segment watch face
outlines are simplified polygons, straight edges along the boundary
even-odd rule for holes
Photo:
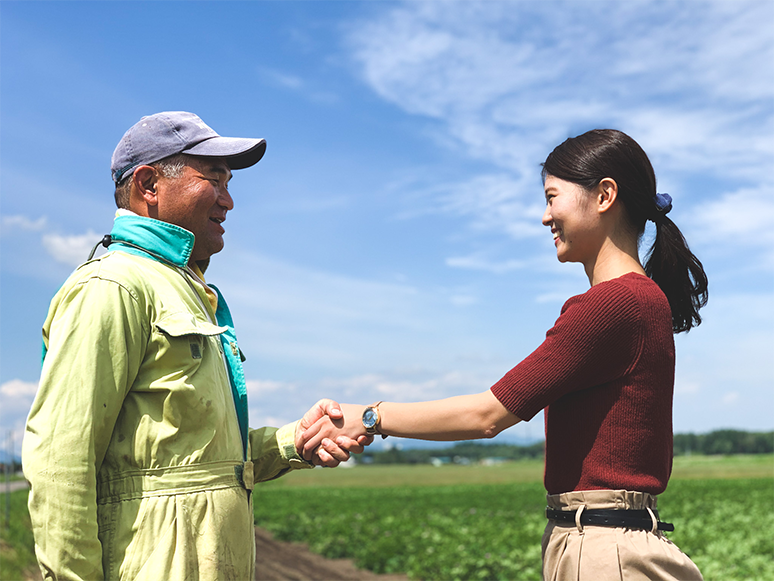
[[[367,408],[363,414],[362,419],[363,425],[367,428],[373,428],[376,424],[378,417],[377,412],[372,408]]]

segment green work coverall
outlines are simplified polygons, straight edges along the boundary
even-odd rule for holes
[[[292,469],[311,466],[295,453],[295,425],[248,430],[246,390],[239,349],[228,309],[220,293],[187,266],[193,243],[192,233],[167,223],[120,212],[114,224],[110,252],[77,268],[53,299],[43,328],[44,359],[39,390],[29,415],[22,451],[24,472],[31,485],[29,503],[38,560],[45,579],[253,580],[255,551],[251,493],[254,482],[275,478]]]

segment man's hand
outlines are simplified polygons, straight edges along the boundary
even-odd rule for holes
[[[361,443],[366,439],[369,445],[373,440],[373,436],[366,435],[361,417],[366,406],[350,404],[342,404],[338,410],[342,412],[341,417],[337,414],[333,415],[321,416],[300,435],[303,442],[303,455],[309,454],[316,449],[318,450],[326,448],[326,442],[335,443],[343,447],[354,441]]]
[[[350,453],[362,453],[365,447],[373,441],[373,437],[364,435],[356,436],[354,439],[344,435],[339,435],[335,442],[330,438],[317,438],[314,447],[307,446],[307,438],[303,437],[307,430],[321,419],[327,416],[330,421],[343,425],[344,421],[344,415],[339,404],[331,399],[322,399],[315,404],[302,418],[296,430],[295,441],[297,452],[307,460],[315,464],[333,468],[350,458]]]

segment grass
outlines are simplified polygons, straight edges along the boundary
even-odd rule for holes
[[[282,488],[371,487],[388,488],[398,486],[442,486],[472,484],[487,484],[533,482],[541,483],[543,476],[543,460],[523,460],[490,466],[470,465],[445,465],[437,467],[429,465],[369,465],[350,468],[303,470],[293,472],[280,479],[260,484],[263,489]],[[774,455],[738,455],[734,456],[681,456],[674,459],[672,480],[760,478],[774,478]]]
[[[679,456],[674,459],[672,474],[671,478],[676,480],[687,479],[702,479],[770,478],[774,479],[774,455],[768,454],[759,455],[703,456],[704,455]]]
[[[14,580],[31,579],[37,569],[37,565],[34,553],[34,543],[27,506],[28,490],[22,490],[10,493],[10,518],[6,527],[5,511],[6,507],[6,494],[0,494],[0,504],[3,514],[0,520],[0,579],[8,581]]]

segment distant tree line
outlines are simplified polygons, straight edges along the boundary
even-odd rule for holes
[[[543,457],[545,442],[541,441],[530,445],[487,443],[466,441],[456,443],[444,448],[412,448],[406,449],[394,447],[381,451],[368,449],[360,456],[356,457],[357,463],[390,464],[427,464],[434,460],[446,463],[476,463],[486,459],[503,460],[538,459]],[[700,454],[705,455],[750,454],[774,454],[774,432],[749,432],[737,430],[719,430],[704,434],[674,434],[674,455]]]
[[[675,434],[673,446],[675,455],[699,454],[708,455],[747,454],[767,454],[774,453],[774,432],[750,432],[735,430],[719,430],[704,434]]]
[[[395,447],[382,451],[372,451],[368,449],[360,456],[356,457],[358,463],[389,464],[426,464],[435,459],[456,463],[467,462],[478,462],[485,459],[514,460],[533,458],[542,458],[544,454],[544,442],[542,441],[529,445],[495,444],[489,444],[466,441],[456,443],[444,448],[436,448],[430,449],[414,448],[404,449]]]

